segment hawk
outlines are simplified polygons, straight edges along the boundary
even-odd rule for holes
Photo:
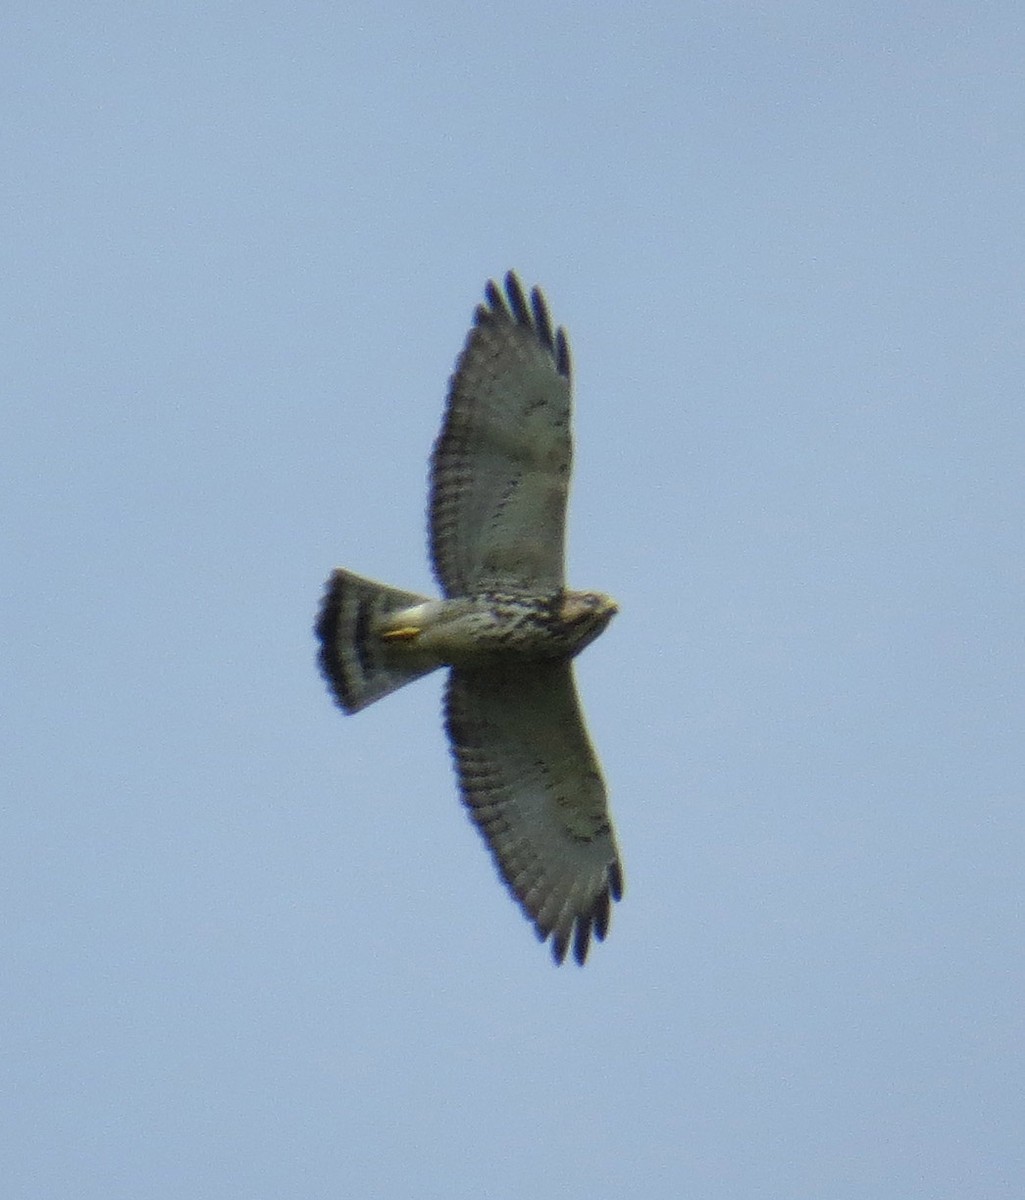
[[[500,874],[543,942],[550,937],[554,961],[562,963],[570,946],[577,963],[584,964],[592,935],[601,941],[608,931],[611,901],[622,898],[623,878],[601,771],[583,722],[571,660],[604,630],[618,606],[604,593],[569,591],[564,580],[565,521],[571,466],[571,367],[565,330],[553,328],[543,294],[535,286],[527,298],[515,273],[506,274],[504,292],[490,280],[450,382],[444,421],[431,458],[429,528],[431,559],[444,599],[404,592],[338,568],[329,579],[316,627],[320,667],[341,709],[352,714],[442,665],[449,668],[444,715],[464,803],[484,838]]]

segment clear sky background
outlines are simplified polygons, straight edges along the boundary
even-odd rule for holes
[[[1025,720],[1023,716],[1025,416],[1025,24],[1020,3],[245,4],[8,4],[0,36],[3,722],[2,1191],[9,1200],[277,1200],[289,1198],[844,1200],[1019,1198],[1025,1187]],[[440,723],[440,674],[351,719],[334,709],[315,668],[311,628],[325,577],[338,564],[401,586],[430,591],[424,524],[427,461],[450,371],[486,279],[512,267],[543,288],[575,354],[577,462],[570,518],[570,582],[616,595],[621,614],[580,662],[579,680],[612,795],[628,890],[586,968],[555,968],[502,887],[459,802]]]

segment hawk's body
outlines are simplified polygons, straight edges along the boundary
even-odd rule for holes
[[[571,658],[602,632],[617,608],[606,595],[568,591],[564,584],[564,526],[571,462],[569,353],[563,329],[553,332],[543,297],[533,288],[529,305],[514,274],[508,273],[505,296],[490,282],[451,382],[444,424],[432,457],[430,520],[432,559],[445,599],[436,600],[384,586],[340,570],[333,573],[317,624],[321,666],[342,708],[352,713],[438,666],[451,667],[446,699],[447,726],[466,804],[487,841],[501,874],[542,938],[552,936],[554,957],[561,962],[571,941],[577,961],[584,962],[592,930],[600,940],[607,931],[611,899],[621,898],[622,876],[606,805],[604,783],[581,716],[572,673]]]

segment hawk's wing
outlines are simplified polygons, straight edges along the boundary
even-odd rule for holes
[[[527,301],[516,275],[511,272],[505,278],[505,295],[490,281],[452,378],[442,431],[434,447],[431,468],[430,534],[434,570],[447,597],[483,591],[516,589],[539,593],[557,590],[564,582],[564,526],[572,456],[570,425],[570,363],[565,333],[561,328],[554,332],[542,294],[534,287]]]
[[[463,799],[489,845],[497,867],[542,940],[551,935],[553,956],[561,963],[571,941],[577,962],[584,963],[592,930],[600,941],[607,933],[611,900],[622,895],[622,875],[600,770],[583,723],[569,662],[537,664],[477,672],[451,671],[446,700],[447,725],[459,774]]]

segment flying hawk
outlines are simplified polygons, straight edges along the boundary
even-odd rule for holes
[[[515,273],[509,272],[503,290],[490,280],[450,382],[445,418],[431,458],[430,541],[432,562],[444,600],[401,591],[339,569],[331,575],[316,626],[320,667],[340,706],[351,714],[442,665],[450,668],[445,703],[446,723],[464,802],[489,847],[499,872],[542,940],[551,937],[553,958],[561,964],[571,944],[577,963],[584,963],[592,933],[601,941],[608,930],[611,902],[622,897],[622,873],[600,768],[583,723],[571,659],[603,631],[617,609],[608,595],[568,590],[564,577],[565,518],[571,467],[571,368],[566,332],[553,328],[544,298],[536,286],[527,298]]]

